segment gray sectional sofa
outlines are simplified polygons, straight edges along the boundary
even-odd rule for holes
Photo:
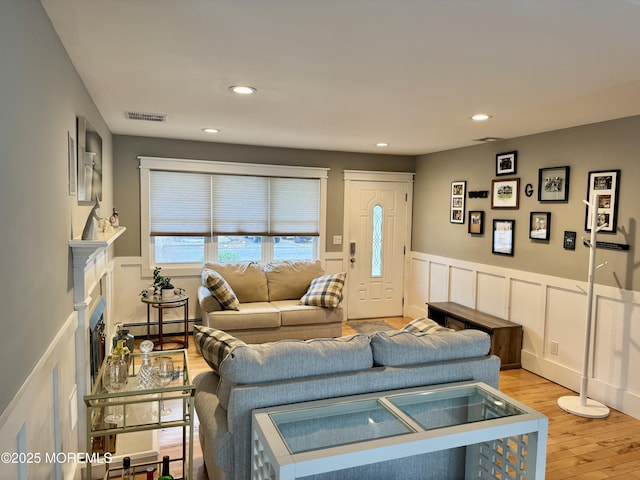
[[[498,388],[500,358],[489,355],[490,339],[486,333],[474,330],[454,332],[439,328],[417,329],[410,323],[405,329],[368,335],[361,334],[331,339],[326,338],[303,341],[282,341],[258,345],[247,344],[219,330],[197,326],[194,333],[196,344],[212,369],[196,377],[195,407],[200,421],[199,436],[209,480],[246,480],[250,478],[251,423],[253,410],[273,406],[366,393],[471,380],[484,382]],[[464,452],[459,449],[433,453],[318,476],[323,479],[434,479],[463,478]],[[422,325],[429,319],[421,319],[417,324]]]
[[[342,331],[343,309],[340,303],[335,308],[302,304],[301,299],[307,291],[312,281],[324,274],[320,261],[277,261],[264,264],[258,262],[220,263],[205,263],[202,272],[202,284],[198,289],[199,303],[203,325],[223,330],[247,342],[256,343],[269,342],[284,339],[303,339],[340,336]],[[213,272],[219,274],[238,301],[235,307],[225,308],[207,285]]]

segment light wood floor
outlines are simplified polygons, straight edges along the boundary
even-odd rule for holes
[[[581,418],[562,411],[556,403],[558,397],[575,393],[556,384],[522,369],[502,371],[500,377],[500,389],[508,395],[535,409],[549,418],[548,452],[547,459],[547,480],[585,479],[589,480],[612,479],[633,479],[640,478],[640,421],[619,412],[612,410],[609,418],[597,420]],[[160,439],[162,454],[175,455],[179,450],[182,439],[179,429],[170,429],[161,432]],[[197,437],[198,423],[196,418],[194,453],[194,480],[207,480],[200,447]],[[193,376],[209,368],[198,353],[193,343],[190,341],[189,358]],[[410,319],[402,318],[386,319],[395,329],[404,326]],[[345,335],[356,333],[347,323],[342,330]]]

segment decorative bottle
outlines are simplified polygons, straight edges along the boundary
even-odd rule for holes
[[[166,454],[163,458],[161,474],[158,480],[173,480],[174,477],[169,473],[169,465],[170,457]]]
[[[148,467],[146,471],[146,480],[154,480],[154,476],[155,468],[151,467]]]
[[[140,343],[139,349],[142,352],[141,363],[137,376],[137,388],[145,390],[155,388],[155,382],[153,374],[153,368],[151,363],[149,354],[153,349],[154,343],[149,340],[145,340]]]
[[[131,467],[131,461],[130,457],[127,456],[123,458],[122,480],[134,480],[135,478],[135,474],[132,468]]]

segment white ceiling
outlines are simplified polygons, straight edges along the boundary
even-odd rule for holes
[[[246,144],[415,155],[475,144],[474,139],[491,136],[507,138],[640,114],[640,0],[41,0],[74,64],[112,133]],[[168,114],[167,122],[162,124],[125,119],[125,110]],[[232,84],[250,84],[259,90],[254,96],[241,97],[228,92]],[[481,124],[468,119],[476,112],[488,112],[493,118]],[[202,133],[204,126],[221,129],[216,135]],[[377,142],[391,143],[386,149],[375,147]]]

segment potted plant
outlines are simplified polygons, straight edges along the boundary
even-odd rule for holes
[[[155,267],[153,274],[153,286],[155,295],[160,295],[163,300],[174,296],[174,287],[171,282],[171,277],[163,276],[160,273],[161,267]]]

